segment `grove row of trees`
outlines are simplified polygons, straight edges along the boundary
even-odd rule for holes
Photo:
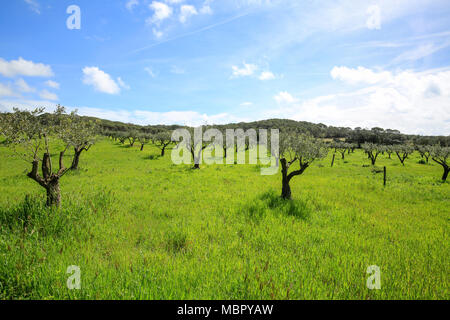
[[[47,190],[47,206],[59,206],[61,201],[60,188],[59,184],[60,178],[70,170],[77,170],[82,152],[87,151],[94,144],[96,134],[100,131],[114,140],[124,144],[128,142],[131,147],[138,143],[142,151],[146,144],[152,143],[161,149],[161,156],[164,156],[167,146],[171,144],[171,132],[164,127],[160,127],[156,130],[145,131],[134,128],[128,131],[100,130],[98,121],[81,117],[75,112],[67,114],[65,107],[58,106],[52,114],[44,113],[44,109],[36,109],[32,111],[23,111],[16,109],[11,113],[0,114],[0,135],[4,136],[6,144],[11,145],[16,155],[22,158],[30,164],[30,170],[26,175]],[[296,176],[303,174],[314,161],[325,158],[331,148],[340,153],[343,160],[346,154],[352,153],[358,147],[358,143],[350,143],[341,141],[329,143],[297,128],[285,128],[280,132],[278,150],[269,149],[276,158],[277,164],[281,164],[282,191],[281,197],[285,199],[291,199],[290,181]],[[379,155],[386,152],[391,158],[391,154],[395,154],[403,165],[405,161],[415,149],[412,145],[408,144],[385,145],[372,143],[364,143],[360,145],[374,166]],[[446,181],[450,170],[449,165],[450,147],[420,145],[415,148],[427,162],[429,158],[443,167],[444,172],[441,180]],[[189,145],[189,150],[194,160],[194,168],[199,169],[198,159],[202,151],[209,146],[215,145],[215,141],[203,142],[200,146],[191,141]],[[73,148],[72,162],[69,168],[65,167],[64,162],[66,151]],[[258,137],[254,139],[246,139],[243,148],[250,151],[256,144]],[[53,168],[54,154],[58,154],[58,168]],[[226,146],[224,148],[226,157]]]
[[[428,163],[430,158],[435,162],[442,166],[444,171],[441,180],[445,182],[450,171],[449,161],[450,155],[450,147],[442,147],[439,145],[429,146],[431,145],[419,146],[414,146],[410,144],[392,145],[382,145],[370,143],[365,143],[361,146],[373,165],[375,165],[377,159],[380,154],[387,153],[390,159],[392,154],[395,154],[403,166],[405,165],[405,161],[414,151],[418,151],[422,158],[426,159],[425,163]]]
[[[26,175],[47,190],[47,206],[59,206],[61,201],[60,188],[60,179],[70,170],[77,170],[82,152],[89,150],[94,141],[98,129],[96,121],[89,121],[78,116],[76,111],[68,114],[64,107],[58,105],[52,114],[44,113],[44,108],[39,108],[32,111],[23,111],[16,109],[11,113],[0,114],[0,135],[4,135],[6,144],[12,146],[15,155],[30,164],[30,170]],[[73,148],[71,167],[64,166],[64,158],[68,149]],[[53,165],[56,159],[58,167]]]

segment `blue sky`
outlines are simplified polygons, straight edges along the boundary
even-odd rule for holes
[[[361,1],[220,0],[93,0],[13,0],[0,3],[0,111],[11,110],[13,106],[25,108],[44,106],[51,110],[59,103],[82,114],[141,124],[173,123],[193,125],[257,120],[271,118],[287,118],[348,127],[381,127],[401,130],[406,133],[450,135],[450,6],[448,1],[388,0]],[[66,23],[70,15],[66,11],[70,5],[78,5],[81,13],[81,29],[68,29]]]

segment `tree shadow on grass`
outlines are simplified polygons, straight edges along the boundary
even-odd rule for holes
[[[312,211],[311,207],[307,201],[295,199],[296,200],[288,200],[282,199],[280,195],[272,190],[261,195],[255,199],[249,204],[243,206],[240,211],[251,220],[257,222],[261,220],[266,214],[271,213],[287,216],[291,216],[303,220],[307,220]]]
[[[132,146],[128,144],[119,144],[119,147],[122,148],[128,149],[131,148],[135,147],[135,145]]]
[[[144,156],[144,159],[147,160],[157,160],[161,158],[161,155],[157,154],[152,154]]]

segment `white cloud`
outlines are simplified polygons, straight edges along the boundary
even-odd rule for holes
[[[253,64],[246,64],[245,61],[242,68],[240,68],[237,66],[232,66],[232,70],[233,72],[232,77],[237,78],[235,77],[240,77],[249,76],[253,75],[258,68],[258,66]]]
[[[210,3],[213,1],[211,0],[205,0],[202,7],[200,8],[199,12],[202,14],[213,14],[213,11],[210,5]]]
[[[137,0],[130,0],[126,3],[126,7],[129,11],[133,11],[134,7],[138,5],[139,3],[139,1]]]
[[[274,98],[278,104],[290,104],[294,103],[298,101],[298,99],[294,98],[291,94],[285,91],[283,92],[281,92],[275,96],[274,97]]]
[[[250,119],[239,117],[226,113],[212,114],[200,113],[196,111],[179,111],[157,112],[153,112],[145,110],[111,110],[98,108],[84,107],[75,107],[65,106],[69,112],[77,109],[79,114],[85,116],[91,116],[114,121],[120,121],[126,123],[132,123],[142,125],[171,124],[175,124],[193,126],[197,126],[205,124],[220,124],[235,123],[245,121],[249,121]],[[0,100],[0,111],[7,112],[12,111],[14,106],[21,109],[32,110],[38,106],[46,107],[46,111],[51,112],[57,107],[53,101],[17,100]]]
[[[37,90],[34,88],[30,87],[26,81],[20,78],[21,79],[16,80],[16,82],[15,83],[19,90],[19,91],[27,93],[31,92],[35,92]]]
[[[112,79],[110,75],[101,70],[97,67],[84,67],[83,70],[84,77],[82,82],[88,85],[92,85],[97,91],[109,94],[117,94],[121,92],[120,88],[116,82]]]
[[[53,76],[53,72],[50,66],[39,63],[33,63],[35,62],[25,60],[21,57],[18,58],[20,59],[16,60],[7,61],[1,58],[0,59],[0,74],[6,77],[13,77],[22,75],[23,76],[49,77]]]
[[[368,6],[367,13],[369,16],[366,22],[367,28],[371,30],[375,30],[373,29],[380,30],[381,28],[381,10],[379,6],[377,5]]]
[[[55,101],[59,99],[57,95],[48,91],[44,89],[39,94],[40,98],[42,99]]]
[[[263,71],[259,77],[259,80],[272,80],[276,78],[275,76],[272,72],[268,71],[264,71],[264,73]]]
[[[147,23],[150,24],[154,24],[158,25],[164,20],[168,18],[172,15],[173,11],[171,7],[164,3],[156,1],[153,1],[149,6],[154,12],[153,16],[147,19]]]
[[[11,85],[7,85],[0,83],[0,97],[6,96],[8,97],[12,97],[17,96],[17,95],[10,86]]]
[[[187,19],[192,16],[197,15],[198,13],[195,7],[191,5],[182,5],[180,9],[180,13],[179,20],[181,23],[186,23]]]
[[[144,70],[153,78],[157,77],[156,76],[156,75],[150,67],[145,67]]]
[[[253,103],[251,102],[244,102],[240,104],[240,106],[245,107],[249,107],[253,105]]]
[[[448,135],[450,131],[450,114],[449,110],[450,100],[450,69],[429,70],[425,72],[403,71],[394,72],[384,71],[376,71],[364,68],[353,69],[341,67],[345,72],[335,79],[343,80],[350,85],[348,92],[344,93],[337,93],[282,105],[278,109],[269,111],[264,114],[265,117],[280,117],[339,126],[358,127],[379,127],[397,129],[405,133],[416,134],[432,134]]]
[[[160,37],[161,39],[164,34],[162,31],[155,28],[153,28],[152,31],[155,37],[159,39]]]
[[[355,69],[350,68],[343,66],[341,67],[334,67],[331,71],[331,75],[333,79],[337,79],[353,84],[359,83],[372,84],[383,81],[388,81],[391,77],[391,73],[386,71],[379,72],[375,72],[369,69],[363,67],[359,67]]]
[[[35,0],[24,0],[29,6],[30,9],[36,13],[38,14],[42,13],[40,11],[40,7],[39,3]]]
[[[60,84],[57,82],[50,80],[46,81],[45,84],[49,87],[54,89],[58,89],[60,88]]]
[[[124,82],[121,78],[122,77],[118,77],[117,80],[118,83],[120,87],[126,90],[130,90],[130,86]]]

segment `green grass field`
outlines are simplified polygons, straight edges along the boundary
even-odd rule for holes
[[[374,173],[366,156],[359,150],[342,160],[338,154],[334,166],[330,167],[332,152],[325,160],[316,162],[302,175],[291,181],[293,201],[280,201],[281,175],[261,176],[258,165],[203,165],[200,170],[192,170],[189,165],[172,165],[169,149],[164,158],[158,157],[159,149],[147,145],[142,153],[138,147],[130,148],[105,139],[98,142],[89,152],[82,155],[79,172],[72,172],[61,178],[62,208],[54,211],[45,208],[45,190],[25,175],[31,165],[12,157],[9,148],[0,145],[0,299],[449,299],[449,253],[450,183],[440,183],[443,168],[436,164],[418,164],[420,158],[416,152],[402,167],[398,159],[380,155],[377,167],[387,166],[388,185],[383,188],[383,173]],[[367,269],[372,264],[381,268],[381,290],[370,290],[366,287]],[[66,285],[69,265],[81,267],[81,290],[69,290]]]

